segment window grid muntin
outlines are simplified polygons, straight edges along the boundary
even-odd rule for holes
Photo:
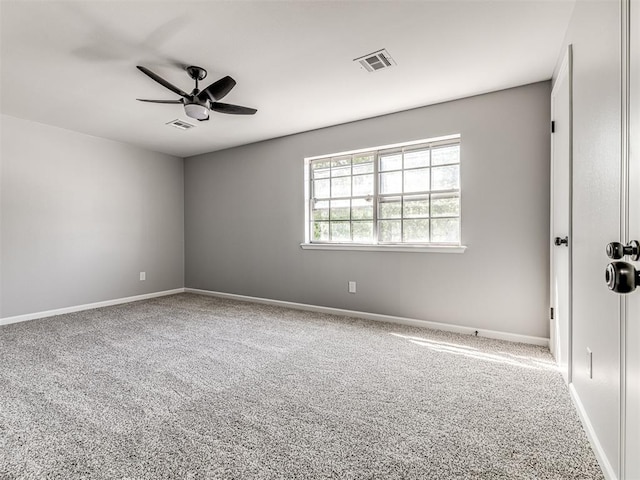
[[[315,243],[342,243],[346,241],[334,242],[332,236],[331,201],[340,200],[349,200],[349,220],[336,220],[349,224],[351,243],[357,244],[354,240],[353,222],[373,222],[372,245],[397,245],[401,244],[418,245],[460,244],[461,216],[460,161],[460,137],[453,140],[446,140],[377,151],[366,151],[345,155],[331,156],[313,159],[308,163],[311,174],[309,178],[311,197],[309,204],[309,220],[310,242]],[[329,179],[351,176],[350,189],[352,195],[348,197],[332,197],[333,183],[329,182],[329,198],[315,198],[314,173],[313,164],[318,162],[329,162]],[[431,173],[433,168],[447,167],[448,166],[458,166],[457,179],[458,188],[437,190],[432,189],[433,177]],[[405,242],[405,220],[428,220],[429,240],[425,242]],[[456,241],[448,242],[433,242],[433,221],[457,219]],[[405,171],[427,169],[429,173],[429,190],[405,192]],[[429,217],[419,216],[405,217],[405,197],[416,197],[427,196],[429,204]],[[433,216],[433,196],[457,198],[458,215]],[[399,220],[401,227],[399,242],[380,242],[380,220]],[[380,194],[380,173],[401,172],[401,192]],[[379,218],[380,205],[385,198],[400,196],[401,217],[396,219]],[[353,195],[354,176],[373,175],[373,195]],[[457,147],[457,161],[433,165],[432,153],[435,148]],[[353,219],[353,200],[364,199],[372,204],[372,219]],[[405,168],[406,153],[429,151],[428,164]],[[381,157],[390,155],[401,153],[401,169],[380,170]],[[354,158],[372,156],[372,161],[359,163],[364,164],[373,163],[373,172],[353,174]],[[318,200],[329,202],[329,219],[316,221],[313,215],[314,207]],[[329,238],[328,242],[314,239],[314,223],[327,223]],[[334,161],[349,159],[349,175],[333,176]]]

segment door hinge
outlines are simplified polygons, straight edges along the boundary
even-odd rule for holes
[[[551,133],[554,133],[555,131],[555,121],[552,121],[551,124]]]
[[[550,309],[550,319],[553,320],[554,318],[554,309],[552,306]]]

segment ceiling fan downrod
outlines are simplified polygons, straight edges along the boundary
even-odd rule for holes
[[[190,66],[185,69],[189,75],[195,82],[195,90],[198,91],[193,94],[199,93],[198,81],[202,80],[207,77],[207,72],[204,68],[196,66]]]

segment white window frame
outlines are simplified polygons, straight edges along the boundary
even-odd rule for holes
[[[304,242],[300,244],[303,249],[314,250],[343,250],[376,251],[417,252],[452,253],[463,253],[467,247],[461,244],[461,235],[462,213],[460,205],[458,243],[377,243],[377,233],[379,229],[378,220],[378,208],[381,196],[378,191],[379,185],[379,154],[395,150],[403,151],[424,146],[435,147],[450,144],[461,144],[461,134],[451,135],[408,142],[381,146],[310,157],[304,158],[304,195],[305,203]],[[312,223],[311,218],[311,193],[312,189],[311,182],[311,162],[318,160],[329,159],[349,155],[354,155],[361,153],[371,153],[375,154],[374,163],[374,184],[373,207],[374,239],[372,243],[363,243],[311,242],[311,236]],[[460,198],[462,193],[460,184],[458,189],[449,193],[457,193]],[[434,193],[448,193],[439,191]]]

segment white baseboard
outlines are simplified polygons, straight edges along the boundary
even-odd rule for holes
[[[413,326],[473,335],[477,331],[479,336],[503,340],[537,345],[549,347],[549,338],[537,337],[457,325],[379,314],[284,301],[190,288],[179,288],[170,290],[104,301],[9,317],[0,318],[0,325],[4,325],[69,313],[121,304],[186,292],[250,302],[281,306],[295,309],[346,316],[390,323]]]
[[[0,318],[0,325],[5,325],[20,322],[43,318],[86,310],[138,301],[153,298],[181,293],[184,293],[185,288],[176,289],[139,295],[104,301],[81,305],[61,308],[52,310],[38,312],[10,317]]]
[[[473,335],[478,331],[478,336],[515,342],[538,345],[548,347],[550,342],[548,338],[530,336],[464,326],[455,325],[401,317],[320,306],[284,301],[219,292],[190,288],[184,288],[185,292],[257,303],[273,305],[302,310],[346,316],[390,323],[420,327]]]
[[[617,480],[617,476],[615,471],[608,459],[597,436],[580,398],[573,384],[569,384],[569,389],[571,398],[575,406],[582,423],[584,427],[589,441],[600,466],[607,480]]]

